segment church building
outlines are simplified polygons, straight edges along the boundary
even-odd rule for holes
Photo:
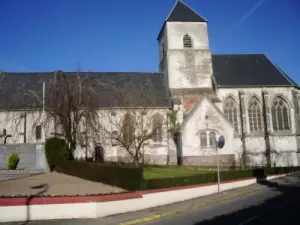
[[[155,100],[148,106],[155,109],[162,119],[167,119],[172,110],[177,111],[177,121],[180,127],[180,134],[176,144],[168,133],[168,125],[161,133],[162,137],[155,138],[148,146],[152,145],[151,150],[145,150],[149,163],[165,165],[170,164],[176,164],[179,158],[182,165],[199,166],[214,166],[216,162],[216,139],[221,135],[225,137],[225,147],[219,150],[220,165],[235,166],[246,164],[252,166],[293,166],[300,165],[300,90],[298,85],[267,56],[263,54],[212,54],[209,44],[208,24],[207,20],[196,12],[182,1],[176,1],[175,5],[164,22],[157,37],[159,54],[159,73],[124,73],[118,72],[114,73],[94,72],[90,74],[103,82],[108,79],[112,79],[116,89],[124,93],[123,99],[117,101],[103,100],[106,96],[112,96],[113,90],[107,87],[100,91],[102,101],[98,110],[106,109],[110,107],[120,108],[129,107],[124,99],[129,96],[135,96],[143,93]],[[17,111],[28,107],[27,102],[31,100],[16,91],[10,91],[19,86],[41,90],[43,81],[48,77],[50,73],[4,73],[0,74],[0,105],[2,115],[7,111]],[[107,140],[101,140],[101,145],[104,150],[104,159],[110,161],[122,161],[126,156],[126,152],[122,151],[121,147]],[[12,135],[7,144],[24,143],[24,132],[12,132],[2,116],[1,126],[6,128]],[[52,135],[50,131],[39,139],[28,133],[27,142],[37,143]],[[86,151],[79,148],[76,152],[76,157],[85,157]],[[12,100],[21,104],[17,107],[12,108],[8,107]],[[137,99],[134,106],[139,108],[141,99]],[[96,144],[90,144],[92,155]]]

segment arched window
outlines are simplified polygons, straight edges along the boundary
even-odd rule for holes
[[[161,115],[157,114],[153,116],[152,122],[152,126],[153,138],[152,138],[154,142],[162,142],[162,133],[163,119]]]
[[[216,146],[216,133],[214,132],[210,132],[209,135],[209,145],[212,146]]]
[[[129,145],[132,143],[134,136],[134,130],[133,121],[130,115],[127,114],[124,119],[123,121],[122,132],[122,136],[124,144]]]
[[[183,44],[184,48],[192,48],[192,41],[191,37],[187,34],[185,36],[184,34],[183,40]]]
[[[252,132],[261,131],[263,130],[262,123],[262,110],[261,105],[257,98],[253,97],[252,97],[249,102],[248,107],[248,111],[249,123],[250,131]]]
[[[276,131],[285,131],[290,130],[291,126],[290,125],[290,118],[289,114],[290,110],[288,104],[283,98],[280,97],[276,97],[272,103],[272,116],[273,130]]]
[[[201,147],[203,147],[207,146],[207,134],[203,132],[204,133],[200,133],[200,143]]]
[[[231,97],[230,97],[226,99],[224,103],[224,114],[228,120],[229,121],[231,122],[234,127],[235,131],[238,131],[238,105],[236,101]]]

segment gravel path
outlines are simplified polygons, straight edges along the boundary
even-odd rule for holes
[[[43,190],[42,185],[46,185],[48,187],[46,191],[40,195],[75,195],[98,194],[102,194],[123,192],[126,191],[120,188],[108,185],[101,183],[84,180],[79,178],[63,174],[52,172],[38,175],[34,175],[29,177],[23,177],[16,179],[12,180],[0,181],[0,195],[3,196],[29,195],[33,195]]]

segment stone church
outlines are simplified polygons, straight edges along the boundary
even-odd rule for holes
[[[164,22],[158,35],[159,57],[159,73],[114,73],[94,72],[89,75],[103,81],[108,79],[112,80],[116,88],[124,93],[124,99],[129,91],[135,95],[142,92],[156,100],[147,106],[156,110],[158,115],[164,118],[168,118],[168,114],[172,109],[177,111],[177,121],[180,125],[180,138],[176,146],[168,134],[168,126],[161,133],[162,137],[151,141],[151,149],[145,150],[149,163],[160,164],[175,164],[178,157],[183,165],[191,165],[214,166],[216,161],[216,139],[222,134],[225,138],[225,147],[219,151],[221,165],[235,166],[245,163],[252,166],[268,165],[273,166],[294,166],[300,164],[300,113],[299,109],[300,97],[299,86],[269,58],[263,54],[212,54],[209,45],[208,24],[206,19],[201,16],[182,1],[176,1],[175,5]],[[12,132],[12,122],[8,123],[4,118],[3,114],[8,111],[15,112],[26,109],[29,99],[14,90],[19,86],[37,89],[41,90],[43,81],[52,73],[2,73],[0,77],[1,119],[1,126],[6,128],[13,135],[6,143],[11,144],[28,142],[33,143],[43,142],[52,133],[45,131],[45,135],[34,136],[34,132],[24,132],[24,126],[18,126],[19,132]],[[101,140],[101,145],[104,149],[104,159],[111,161],[122,161],[127,154],[120,147],[107,140]],[[102,99],[98,110],[111,107],[122,108],[129,106],[124,100],[113,101]],[[113,90],[107,87],[100,91],[102,96],[112,96]],[[79,147],[75,155],[79,158],[88,153]],[[19,102],[18,107],[8,107],[11,101]],[[139,108],[139,102],[135,102],[134,106]],[[92,154],[95,146],[90,144]]]

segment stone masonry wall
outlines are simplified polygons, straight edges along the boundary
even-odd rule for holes
[[[18,155],[20,159],[18,166],[19,169],[39,169],[46,170],[45,156],[44,145],[28,144],[8,144],[6,145],[0,145],[0,168],[2,168],[7,169],[7,165],[9,156],[14,153]]]

